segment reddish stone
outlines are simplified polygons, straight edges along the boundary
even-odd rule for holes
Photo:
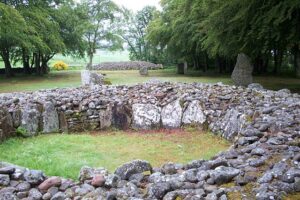
[[[91,185],[95,187],[99,187],[103,186],[106,180],[105,179],[103,175],[95,175],[92,180]]]
[[[51,177],[47,179],[42,183],[38,186],[38,189],[42,191],[47,191],[49,188],[54,187],[60,186],[62,182],[61,178],[57,177]]]
[[[166,94],[161,92],[158,93],[154,95],[154,96],[159,99],[162,99],[166,97]]]

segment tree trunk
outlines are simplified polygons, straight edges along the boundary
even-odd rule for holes
[[[48,68],[48,64],[46,63],[48,63],[48,59],[44,58],[42,58],[41,71],[42,74],[48,74],[49,70]]]
[[[294,68],[296,76],[296,77],[300,78],[300,50],[298,46],[295,46],[294,51]]]
[[[88,69],[91,69],[93,64],[93,56],[92,52],[89,56],[89,62],[87,66]]]
[[[30,59],[28,55],[24,49],[22,51],[22,59],[24,71],[25,74],[29,74],[31,73],[30,68],[30,61],[29,61]]]
[[[203,70],[205,72],[208,70],[209,66],[209,60],[208,55],[205,51],[204,55],[205,53],[205,62]]]
[[[34,58],[35,64],[36,74],[41,75],[41,70],[40,61],[40,57],[39,53],[35,53],[34,55],[35,59]]]
[[[274,49],[274,65],[273,74],[277,74],[279,69],[281,65],[282,59],[282,55],[283,55],[280,50],[276,49],[275,51]]]
[[[221,75],[224,71],[224,62],[222,58],[218,55],[217,55],[216,59],[217,65],[219,69],[219,72]]]
[[[5,50],[1,51],[1,56],[5,65],[5,73],[7,77],[11,77],[14,76],[14,75],[10,61],[10,60],[9,56],[10,58],[9,52],[6,48]]]

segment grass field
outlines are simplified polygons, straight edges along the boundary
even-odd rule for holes
[[[17,76],[13,78],[7,79],[3,76],[0,76],[0,93],[6,92],[29,91],[33,91],[41,89],[59,88],[68,87],[73,87],[80,86],[81,82],[79,70],[72,70],[68,71],[63,71],[59,72],[53,71],[49,74],[42,77],[31,75],[33,76]],[[134,70],[122,71],[102,71],[100,72],[106,74],[107,78],[115,85],[126,84],[133,84],[145,82],[151,79],[156,79],[164,81],[179,82],[185,82],[189,83],[192,82],[213,83],[222,82],[226,84],[232,84],[231,80],[229,76],[206,76],[196,73],[191,73],[188,75],[178,75],[175,68],[169,68],[167,69],[150,71],[150,75],[146,77],[144,76],[140,76],[138,71]],[[265,87],[269,89],[278,90],[284,88],[290,89],[294,92],[300,93],[300,79],[292,78],[287,78],[267,76],[265,77],[255,77],[253,81],[260,83]]]
[[[148,161],[154,166],[158,166],[170,161],[178,163],[186,163],[194,159],[209,159],[217,153],[228,148],[230,144],[219,137],[214,135],[193,130],[191,131],[182,131],[178,130],[169,133],[160,131],[156,132],[139,133],[133,132],[115,132],[84,135],[68,135],[64,134],[42,135],[36,137],[24,139],[20,138],[13,138],[6,141],[0,145],[0,160],[12,163],[30,168],[43,170],[48,175],[56,175],[76,179],[81,167],[87,165],[93,167],[104,167],[108,169],[112,172],[119,166],[129,161],[136,159],[143,159]]]
[[[94,58],[93,62],[96,63],[108,62],[115,61],[129,61],[129,53],[126,51],[115,51],[117,52],[104,51],[98,50],[94,56]],[[74,58],[70,56],[64,56],[60,54],[56,54],[49,62],[49,66],[51,67],[57,61],[63,61],[69,65],[70,66],[86,66],[87,62],[88,64],[88,59],[86,58]],[[22,67],[22,63],[17,63],[13,66],[16,67]],[[4,68],[4,64],[3,61],[0,60],[0,68]]]
[[[80,86],[81,83],[79,70],[83,69],[87,62],[87,59],[77,59],[67,56],[63,56],[58,54],[49,62],[51,67],[55,61],[61,60],[67,63],[70,67],[68,71],[61,72],[53,71],[49,74],[42,77],[31,75],[32,76],[18,75],[13,78],[7,79],[4,75],[0,75],[0,93],[6,92],[29,91],[33,91],[41,89],[59,88],[68,87],[75,87]],[[138,71],[100,71],[108,76],[107,77],[114,85],[119,84],[133,84],[145,82],[151,79],[156,79],[164,81],[179,82],[188,82],[186,83],[194,82],[211,83],[222,82],[226,84],[232,84],[230,77],[225,75],[204,75],[199,72],[191,72],[187,75],[178,75],[175,68],[166,68],[168,69],[160,70],[150,71],[150,75],[147,77],[140,76]],[[269,89],[278,90],[284,88],[290,89],[294,92],[300,93],[300,79],[279,77],[267,76],[262,77],[255,77],[254,81],[260,83],[265,87]],[[123,52],[119,52],[97,51],[94,59],[94,63],[117,61],[129,61],[129,53],[125,51]],[[4,64],[0,61],[0,69]]]

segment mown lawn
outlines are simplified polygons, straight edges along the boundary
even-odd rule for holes
[[[59,72],[55,71],[51,71],[51,73],[42,77],[31,75],[33,76],[17,76],[13,78],[8,79],[1,75],[0,76],[0,93],[6,92],[27,91],[33,91],[41,89],[72,87],[80,86],[81,82],[79,70],[70,70],[68,71],[63,71]],[[107,78],[115,85],[130,84],[142,83],[147,81],[151,79],[156,79],[164,81],[179,82],[185,82],[189,83],[193,82],[212,83],[222,82],[225,84],[232,84],[230,77],[224,75],[220,76],[212,75],[210,76],[192,72],[187,75],[178,75],[175,68],[170,68],[162,70],[155,70],[151,71],[148,77],[140,76],[138,70],[114,71],[102,71],[100,72],[106,74]],[[262,84],[266,88],[270,89],[277,90],[284,88],[290,89],[294,92],[300,93],[300,79],[292,78],[288,78],[269,76],[260,76],[258,77],[254,77],[254,81]]]
[[[61,134],[41,135],[36,137],[24,139],[25,138],[13,138],[6,141],[0,145],[0,161],[5,161],[33,169],[38,169],[42,170],[48,175],[53,175],[76,179],[79,171],[81,167],[87,165],[93,167],[104,167],[108,169],[112,172],[119,166],[124,163],[136,159],[141,159],[149,161],[154,166],[158,166],[170,161],[178,163],[186,163],[195,159],[209,159],[217,153],[228,148],[230,144],[219,137],[209,133],[205,133],[197,131],[178,131],[166,132],[161,131],[141,133],[115,131],[107,133],[80,134],[76,135]]]

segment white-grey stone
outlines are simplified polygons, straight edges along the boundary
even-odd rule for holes
[[[141,67],[139,70],[140,75],[144,76],[148,76],[148,68],[146,67]]]
[[[41,117],[41,113],[38,111],[37,106],[32,104],[27,104],[22,110],[22,115],[21,126],[19,126],[25,130],[26,130],[26,134],[30,135],[34,135],[39,132],[39,122]]]
[[[59,121],[58,114],[55,107],[53,103],[49,102],[46,102],[44,105],[44,111],[42,115],[43,117],[43,133],[54,133],[59,131]]]
[[[202,110],[202,107],[200,106],[200,102],[196,100],[194,100],[188,105],[184,113],[183,112],[183,116],[182,120],[183,124],[188,125],[192,124],[201,125],[206,121],[206,117]]]
[[[183,111],[181,106],[179,100],[177,100],[163,107],[161,115],[163,127],[166,128],[178,128],[181,126],[181,122],[182,116]]]
[[[81,81],[83,86],[89,86],[98,85],[102,85],[103,83],[104,76],[103,75],[96,72],[94,72],[86,70],[82,70],[81,73]]]
[[[133,104],[132,108],[133,116],[133,128],[140,129],[149,129],[159,127],[160,123],[161,112],[161,108],[157,106],[150,104]]]
[[[105,129],[110,127],[112,123],[112,107],[109,105],[106,109],[100,110],[99,114],[100,124],[100,129]]]

